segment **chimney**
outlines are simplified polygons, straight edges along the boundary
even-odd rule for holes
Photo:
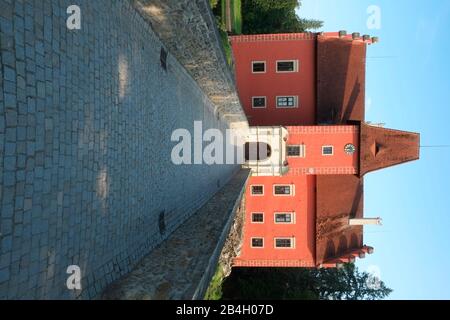
[[[349,225],[352,226],[358,226],[373,225],[377,225],[381,226],[382,224],[382,219],[380,218],[362,218],[360,219],[349,219]]]
[[[367,245],[363,246],[362,251],[370,255],[374,253],[374,248],[369,246],[365,246]]]

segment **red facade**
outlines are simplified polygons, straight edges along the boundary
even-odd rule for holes
[[[372,38],[333,33],[319,34],[303,33],[297,34],[258,35],[231,37],[236,69],[236,77],[238,92],[251,126],[264,127],[282,126],[288,130],[284,138],[286,151],[285,170],[282,175],[264,176],[252,175],[246,191],[246,210],[242,253],[234,260],[234,266],[274,267],[334,267],[374,251],[363,243],[363,175],[367,172],[419,158],[419,134],[372,127],[364,123],[365,77],[365,58],[367,45],[373,44]]]

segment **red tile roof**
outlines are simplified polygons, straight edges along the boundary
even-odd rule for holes
[[[317,193],[316,200],[316,263],[320,264],[331,259],[340,257],[351,249],[357,249],[363,247],[363,228],[360,226],[349,226],[348,222],[349,218],[363,218],[363,179],[353,175],[323,175],[316,178]]]
[[[317,41],[317,98],[316,119],[319,124],[345,124],[348,120],[364,121],[365,87],[366,43],[349,39],[330,38],[325,36],[318,36]]]
[[[345,38],[332,38],[325,36],[319,36],[317,47],[317,124],[344,124],[357,122],[361,124],[360,147],[360,176],[345,175],[327,176],[317,176],[316,219],[316,263],[319,265],[345,257],[353,250],[363,248],[363,226],[349,226],[348,218],[363,218],[363,175],[368,172],[419,158],[419,134],[370,126],[364,123],[365,117],[365,87],[366,43]]]
[[[351,121],[365,121],[365,83],[366,47],[365,43],[348,39],[331,38],[324,36],[319,36],[317,46],[317,112],[316,116],[318,124],[345,124]],[[317,176],[316,221],[316,261],[318,265],[330,260],[339,258],[351,249],[357,249],[363,247],[363,228],[359,226],[348,226],[348,219],[354,217],[363,218],[363,179],[353,175],[334,175],[332,176]]]
[[[360,176],[372,171],[407,162],[419,159],[420,145],[420,135],[416,133],[371,126],[366,124],[361,124],[360,169]]]

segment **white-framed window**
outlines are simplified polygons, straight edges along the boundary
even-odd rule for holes
[[[273,195],[276,196],[293,196],[295,191],[294,185],[283,185],[279,184],[281,185],[274,185],[273,188]]]
[[[253,237],[255,238],[251,238],[251,248],[264,248],[264,238],[260,237]]]
[[[264,213],[260,212],[252,212],[251,215],[252,220],[251,220],[253,224],[263,224],[264,222]]]
[[[276,107],[279,108],[297,108],[298,106],[298,96],[277,96],[276,99]]]
[[[299,64],[298,60],[279,60],[277,61],[276,62],[277,66],[276,67],[276,72],[279,73],[287,73],[298,72],[299,70]]]
[[[326,145],[328,146],[322,146],[322,155],[325,156],[330,156],[334,155],[334,147],[330,145]]]
[[[252,61],[252,73],[266,73],[266,61]]]
[[[274,223],[277,224],[295,224],[295,213],[291,212],[276,212],[274,215]]]
[[[251,188],[251,195],[254,196],[263,196],[264,194],[264,185],[252,185]]]
[[[266,108],[266,100],[267,100],[265,96],[254,96],[256,97],[252,97],[252,108],[258,109],[259,108]]]
[[[306,156],[306,145],[302,144],[304,145],[288,145],[287,148],[287,156],[290,157],[296,157],[305,158]]]
[[[276,249],[294,249],[295,247],[295,238],[291,237],[285,237],[287,238],[282,237],[284,238],[275,238],[274,241],[274,245]]]

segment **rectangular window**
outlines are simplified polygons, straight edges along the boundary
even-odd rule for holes
[[[287,146],[287,156],[290,157],[300,157],[304,158],[306,155],[306,146],[304,145],[290,145],[292,146]]]
[[[264,61],[253,61],[252,64],[252,73],[265,73],[266,71],[266,62]]]
[[[264,239],[262,238],[252,238],[251,241],[251,247],[254,248],[263,248],[264,246]]]
[[[298,60],[284,60],[280,61],[277,61],[277,73],[283,73],[298,72]]]
[[[291,185],[275,185],[274,188],[274,195],[279,196],[289,196],[293,195],[293,186]]]
[[[332,146],[323,146],[322,149],[322,155],[326,156],[330,156],[334,154],[334,147]]]
[[[277,96],[276,100],[276,104],[277,108],[294,108],[298,107],[298,97],[294,96]]]
[[[283,249],[290,248],[294,248],[295,246],[295,239],[293,238],[275,238],[275,248],[279,248]]]
[[[275,223],[278,224],[291,224],[295,223],[294,218],[294,214],[292,213],[275,213]]]
[[[256,195],[260,196],[264,195],[264,186],[262,185],[252,185],[251,188],[251,193],[252,195]]]
[[[264,214],[262,213],[252,213],[252,223],[264,223]]]
[[[266,97],[264,97],[260,96],[262,97],[252,97],[252,107],[255,108],[266,108]]]

